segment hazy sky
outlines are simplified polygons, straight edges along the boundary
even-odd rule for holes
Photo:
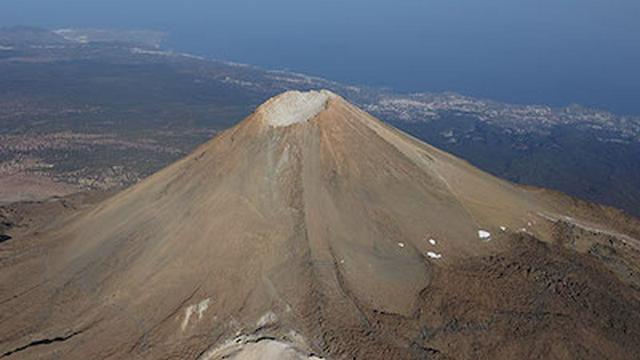
[[[640,0],[313,0],[177,0],[2,0],[0,7],[0,25],[27,25],[51,27],[95,27],[150,28],[171,32],[168,46],[205,55],[275,68],[295,70],[347,82],[389,86],[404,91],[452,91],[512,102],[563,105],[574,102],[608,109],[621,113],[640,113]]]

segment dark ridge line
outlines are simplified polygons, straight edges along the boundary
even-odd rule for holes
[[[33,341],[28,344],[14,349],[4,353],[0,358],[8,357],[16,353],[26,350],[31,347],[35,347],[44,345],[48,345],[53,343],[66,341],[82,333],[82,331],[76,331],[66,336],[60,336],[58,337],[41,339]]]

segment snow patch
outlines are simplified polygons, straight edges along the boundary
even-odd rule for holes
[[[322,360],[323,358],[310,354],[304,345],[287,341],[283,341],[266,337],[260,337],[257,335],[240,335],[235,338],[227,340],[221,344],[210,349],[200,356],[197,360],[207,360],[233,358],[234,359],[255,360],[259,359],[270,360],[286,359],[293,360]]]
[[[189,323],[190,318],[196,313],[198,317],[198,320],[202,319],[205,311],[207,310],[212,299],[208,298],[199,303],[192,305],[188,306],[185,310],[185,316],[182,323],[181,327],[184,332]]]
[[[398,245],[399,247],[404,248],[405,246],[405,244],[401,242],[399,242]]]
[[[305,122],[313,118],[325,109],[328,101],[334,94],[326,90],[312,91],[307,92],[291,91],[286,92],[267,101],[266,103],[259,107],[257,111],[268,124],[274,127],[281,127],[288,126],[293,124]]]
[[[442,256],[442,254],[437,253],[429,251],[428,253],[427,251],[427,256],[434,259],[440,259]]]
[[[490,240],[491,238],[491,233],[485,230],[478,230],[478,235],[481,240],[486,241]]]
[[[427,241],[432,245],[436,245],[436,243],[437,243],[435,239],[431,238]]]
[[[274,324],[278,322],[278,318],[275,313],[271,312],[273,311],[269,311],[263,315],[257,322],[256,327],[258,328],[262,328],[273,325]]]
[[[504,232],[508,229],[504,226],[500,226],[500,230],[503,232]]]

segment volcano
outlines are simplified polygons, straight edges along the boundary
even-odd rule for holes
[[[0,358],[299,359],[369,359],[634,358],[640,350],[639,246],[640,226],[637,220],[611,209],[579,201],[551,191],[522,187],[499,179],[383,123],[329,91],[287,92],[264,103],[248,118],[196,149],[193,153],[134,186],[88,209],[80,210],[26,236],[0,244]]]

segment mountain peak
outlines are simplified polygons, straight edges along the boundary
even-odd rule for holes
[[[224,132],[183,159],[94,207],[51,225],[51,231],[0,247],[0,357],[44,358],[55,353],[70,359],[96,358],[107,354],[120,358],[173,358],[238,359],[399,358],[430,358],[436,345],[444,358],[462,358],[469,336],[505,339],[507,347],[532,342],[551,348],[559,336],[587,324],[615,323],[616,327],[588,327],[587,334],[567,342],[566,349],[592,347],[595,355],[604,343],[616,358],[634,358],[640,331],[637,300],[608,316],[592,312],[584,303],[608,310],[637,297],[636,290],[623,288],[610,270],[594,267],[595,260],[560,247],[581,235],[579,245],[589,250],[588,235],[602,247],[616,235],[594,222],[601,213],[585,206],[584,214],[559,195],[523,189],[485,173],[382,122],[328,91],[289,92],[270,99],[245,121]],[[550,313],[561,307],[568,314],[532,324],[531,334],[513,341],[509,337],[521,324],[522,315],[504,315],[503,308]],[[481,333],[436,331],[425,337],[424,329],[445,329],[457,320],[469,328],[485,323],[488,315],[498,320],[480,327]],[[510,349],[495,358],[524,358]],[[619,245],[635,249],[636,240],[630,236]],[[566,283],[574,281],[584,291],[576,295]],[[521,293],[545,297],[542,306]],[[548,275],[541,277],[523,275],[522,269]],[[561,279],[550,291],[548,279]],[[491,342],[485,348],[488,354],[496,346]],[[590,226],[578,231],[581,222]]]
[[[270,99],[258,108],[256,113],[259,114],[266,123],[273,127],[284,127],[298,123],[305,122],[314,118],[321,112],[325,110],[329,99],[337,97],[337,95],[327,90],[320,90],[318,91],[309,91],[305,92],[295,91],[288,91]]]

